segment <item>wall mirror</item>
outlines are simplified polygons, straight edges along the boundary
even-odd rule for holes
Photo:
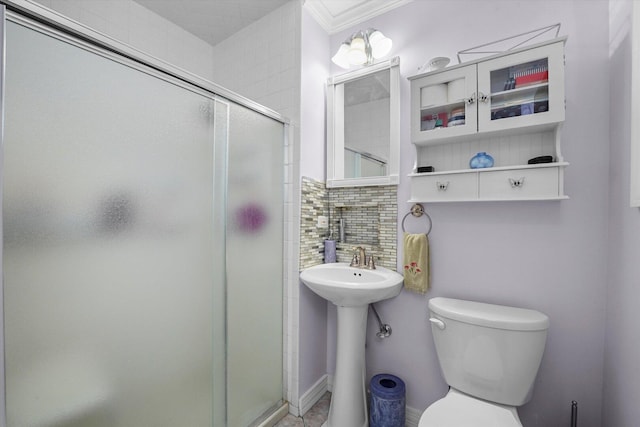
[[[327,84],[327,187],[341,187],[387,185],[395,185],[399,184],[400,93],[399,56],[390,60],[378,63],[362,69],[330,78]]]

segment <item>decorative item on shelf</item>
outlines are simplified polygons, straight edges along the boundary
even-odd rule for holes
[[[436,117],[435,126],[436,130],[438,128],[448,127],[448,119],[449,121],[448,114],[445,112],[441,113],[438,113]]]
[[[542,156],[535,157],[533,158],[528,160],[528,164],[535,164],[548,163],[552,163],[553,161],[553,157],[549,155],[544,155]]]
[[[548,82],[548,70],[546,65],[539,65],[534,68],[527,70],[516,72],[513,78],[515,83],[511,89],[516,88],[520,88],[532,85]]]
[[[515,35],[477,46],[459,51],[457,54],[458,63],[461,64],[463,63],[461,55],[480,55],[484,56],[488,55],[504,53],[531,42],[540,42],[540,39],[549,36],[553,38],[557,38],[560,31],[561,23],[551,25],[547,26]]]
[[[435,126],[435,122],[437,118],[437,115],[431,114],[424,116],[421,117],[420,126],[420,130],[423,131],[432,130]]]
[[[449,127],[466,124],[465,123],[465,111],[464,107],[460,107],[462,108],[457,108],[452,110],[449,116],[448,123]]]
[[[434,57],[418,68],[418,71],[422,72],[423,71],[433,71],[445,68],[450,62],[450,58],[446,57]]]
[[[480,152],[473,156],[470,161],[469,165],[471,169],[489,168],[494,166],[494,161],[493,157],[485,152]]]
[[[495,120],[507,118],[512,117],[520,116],[522,111],[520,105],[513,105],[506,107],[492,110],[491,115],[491,120]]]
[[[446,57],[434,57],[436,58],[432,58],[429,62],[429,70],[432,71],[442,69],[446,67],[450,62],[450,58]]]
[[[421,167],[417,167],[417,172],[420,173],[425,173],[434,172],[435,170],[436,169],[432,166],[419,166]]]
[[[520,111],[521,115],[534,114],[534,109],[535,107],[533,102],[527,102],[529,103],[525,103],[521,104],[520,109]]]
[[[354,65],[369,65],[373,64],[374,59],[379,59],[387,55],[390,51],[392,47],[392,40],[384,35],[378,30],[371,28],[363,31],[361,30],[355,33],[342,43],[338,51],[332,58],[332,62],[341,67],[347,69]]]
[[[425,131],[443,128],[448,126],[449,118],[449,114],[445,112],[441,113],[433,114],[428,114],[422,117],[421,122],[421,130]]]

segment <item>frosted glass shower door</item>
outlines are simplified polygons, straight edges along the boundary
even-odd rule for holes
[[[225,424],[224,297],[224,187],[228,105],[177,81],[164,79],[141,67],[122,63],[102,54],[15,23],[7,23],[3,220],[4,238],[4,296],[7,427],[40,426],[63,427],[207,427]]]
[[[256,418],[274,408],[283,398],[283,236],[284,128],[283,124],[239,105],[231,104],[230,109],[229,139],[227,250],[227,389],[228,427],[248,426]]]

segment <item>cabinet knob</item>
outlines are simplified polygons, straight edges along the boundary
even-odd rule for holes
[[[512,188],[519,188],[523,187],[525,179],[525,177],[518,178],[520,179],[509,178],[509,182]]]
[[[437,190],[440,191],[446,191],[448,187],[449,183],[447,180],[447,182],[443,182],[437,181],[436,184]]]
[[[487,103],[488,101],[488,96],[481,92],[478,92],[478,99],[480,102]]]
[[[476,99],[476,92],[474,92],[470,97],[465,99],[466,104],[470,105],[475,103]]]

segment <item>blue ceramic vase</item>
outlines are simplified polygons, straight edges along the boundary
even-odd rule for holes
[[[476,155],[472,157],[469,163],[470,168],[475,169],[482,168],[486,168],[493,167],[494,163],[493,157],[485,152],[480,152],[476,154]]]

